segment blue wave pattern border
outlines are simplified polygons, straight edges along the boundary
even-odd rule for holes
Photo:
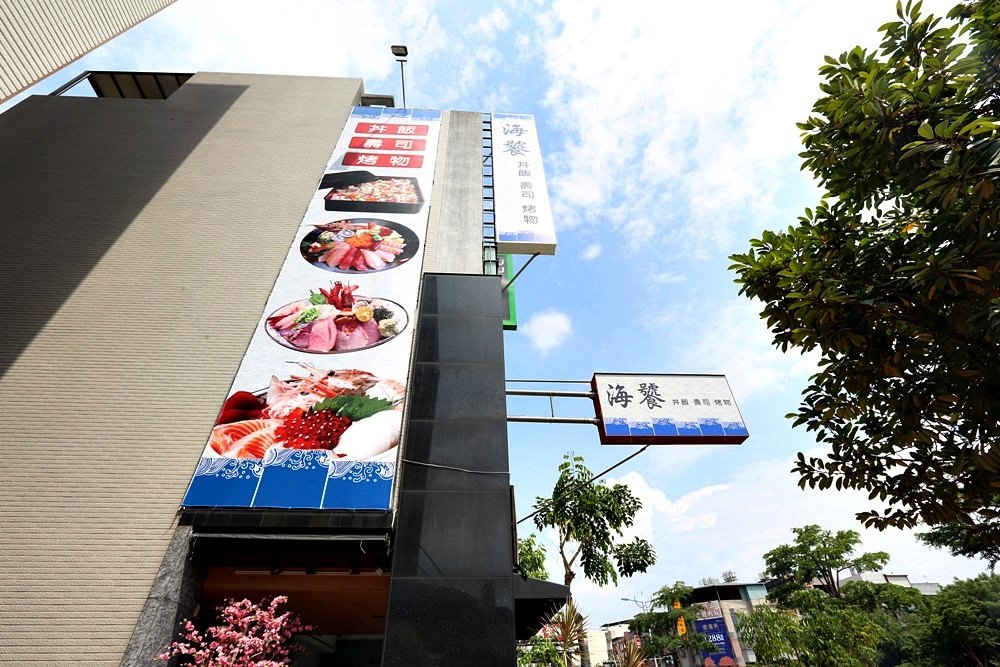
[[[271,448],[263,461],[256,459],[202,458],[182,503],[182,507],[213,507],[303,509],[389,510],[396,465],[392,462],[334,460],[327,450],[300,450]]]
[[[708,419],[686,422],[679,422],[672,419],[630,420],[623,418],[609,418],[604,421],[605,433],[609,436],[630,436],[634,437],[667,436],[688,436],[701,437],[724,436],[747,436],[748,432],[743,422],[721,422],[716,419]]]

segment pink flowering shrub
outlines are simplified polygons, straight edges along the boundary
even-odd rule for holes
[[[169,660],[176,656],[180,657],[181,664],[202,667],[279,667],[290,664],[290,658],[296,648],[290,641],[296,633],[312,630],[312,626],[304,625],[298,615],[288,611],[278,614],[278,606],[287,602],[286,596],[277,596],[268,603],[266,599],[257,604],[245,599],[238,601],[229,598],[223,606],[218,607],[219,624],[210,627],[202,634],[190,620],[185,620],[179,640],[172,643],[170,650],[159,655],[158,660]]]

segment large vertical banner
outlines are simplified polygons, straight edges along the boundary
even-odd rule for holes
[[[186,507],[353,509],[389,509],[405,401],[417,295],[440,122],[440,111],[355,107],[304,216],[182,504]]]
[[[694,623],[695,631],[705,636],[705,638],[716,646],[715,651],[702,651],[703,665],[706,667],[716,666],[721,667],[736,665],[736,658],[724,619],[720,616],[696,619]]]
[[[533,116],[522,114],[491,114],[495,219],[498,252],[516,254],[556,254],[556,237],[544,173],[541,149]]]

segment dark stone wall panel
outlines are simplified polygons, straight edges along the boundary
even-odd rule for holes
[[[471,421],[502,420],[506,418],[506,411],[504,385],[496,382],[498,368],[502,373],[502,366],[452,365],[417,363],[414,368],[411,383],[410,419],[436,421]]]
[[[506,409],[499,282],[495,277],[432,274],[424,276],[417,322],[417,336],[406,439],[404,447],[383,665],[389,667],[414,665],[504,667],[514,664],[513,552],[506,428]]]
[[[503,578],[472,578],[468,579],[432,578],[393,580],[389,604],[389,616],[392,620],[387,627],[383,665],[398,667],[441,667],[498,666],[509,667],[515,664],[512,581],[510,576]]]
[[[507,488],[499,492],[403,491],[400,497],[399,530],[396,541],[393,574],[397,577],[496,577],[511,574],[512,568],[510,507],[509,492]]]

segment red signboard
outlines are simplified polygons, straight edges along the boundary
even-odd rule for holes
[[[424,151],[426,147],[426,140],[420,139],[386,138],[382,137],[362,136],[353,136],[348,147],[356,149],[378,150],[420,151]]]
[[[420,168],[423,164],[423,155],[382,154],[378,153],[347,152],[341,162],[345,166],[380,167],[411,168]]]
[[[428,126],[416,124],[398,124],[376,123],[358,123],[356,127],[356,132],[362,134],[395,135],[424,136],[428,135]]]

